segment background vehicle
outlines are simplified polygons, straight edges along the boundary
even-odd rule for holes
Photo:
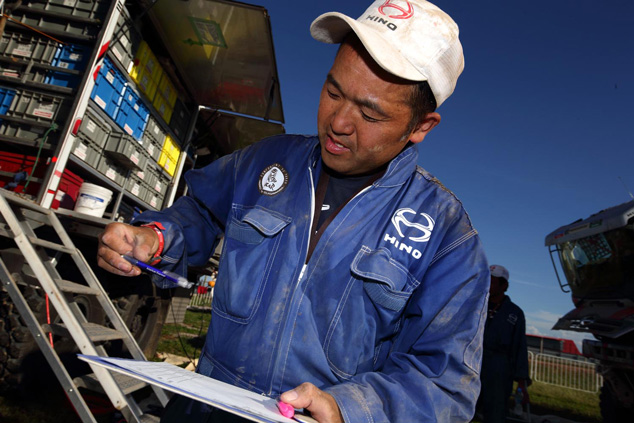
[[[583,340],[583,354],[597,361],[599,372],[604,376],[604,385],[601,392],[601,412],[606,423],[630,421],[634,408],[634,200],[601,211],[587,218],[559,228],[547,236],[545,241],[557,272],[554,255],[558,258],[565,277],[565,282],[558,278],[563,292],[571,292],[575,308],[560,319],[552,329],[571,330],[592,334],[596,340]]]

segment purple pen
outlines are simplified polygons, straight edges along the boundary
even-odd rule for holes
[[[146,263],[127,255],[121,255],[124,259],[143,270],[158,276],[164,278],[180,287],[189,289],[193,286],[193,282],[189,282],[186,278],[179,275],[175,273],[167,271],[162,271]]]

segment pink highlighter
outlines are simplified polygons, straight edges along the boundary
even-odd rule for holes
[[[278,400],[277,405],[279,410],[281,414],[285,417],[289,418],[293,418],[295,413],[295,411],[294,407],[288,404]]]

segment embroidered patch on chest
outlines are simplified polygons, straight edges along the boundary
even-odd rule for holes
[[[512,313],[508,315],[507,320],[510,324],[515,325],[517,322],[518,318],[519,317],[515,314]]]
[[[271,196],[278,194],[284,190],[288,184],[288,174],[285,168],[278,163],[275,163],[265,168],[260,175],[258,187],[260,193],[264,195]]]

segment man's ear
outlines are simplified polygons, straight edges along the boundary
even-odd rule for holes
[[[441,116],[436,112],[432,112],[427,114],[419,121],[407,140],[413,143],[418,143],[422,141],[431,130],[439,124],[441,120]]]

